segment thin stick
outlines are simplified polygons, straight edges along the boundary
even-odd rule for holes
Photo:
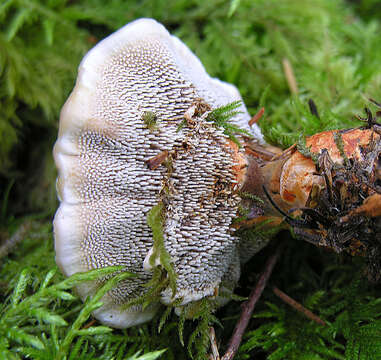
[[[31,222],[27,221],[20,225],[20,226],[14,234],[9,238],[2,243],[0,247],[0,259],[8,255],[15,246],[24,238],[26,234],[29,230],[31,226]]]
[[[220,358],[218,348],[216,341],[215,331],[213,327],[211,327],[209,333],[209,338],[210,338],[212,354],[210,354],[210,359],[215,360],[220,360]]]
[[[291,64],[287,58],[285,58],[282,60],[283,68],[288,85],[291,92],[294,95],[298,94],[298,88],[295,76]]]
[[[92,326],[97,322],[95,321],[97,320],[93,319],[92,320],[87,323],[88,324],[83,325],[82,329],[86,329],[91,327]]]
[[[321,325],[325,326],[326,324],[325,322],[316,315],[309,310],[307,309],[301,304],[293,299],[276,287],[273,287],[273,291],[275,295],[276,295],[286,303],[290,305],[292,307],[299,312],[300,312],[310,319]]]
[[[229,342],[228,348],[221,360],[229,360],[233,359],[238,349],[242,339],[245,330],[250,320],[256,304],[264,290],[264,289],[283,248],[282,244],[278,246],[275,252],[271,255],[267,261],[263,271],[257,283],[255,288],[250,292],[249,300],[242,305],[242,310],[240,318],[237,323],[232,336]]]
[[[259,119],[263,116],[265,109],[263,106],[249,121],[248,123],[250,127],[251,126],[256,123],[257,123]]]

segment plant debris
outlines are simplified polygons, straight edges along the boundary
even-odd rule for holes
[[[370,281],[378,282],[381,278],[381,140],[377,129],[380,125],[374,122],[371,113],[367,112],[368,125],[365,129],[345,130],[334,133],[335,142],[340,154],[341,161],[334,160],[326,148],[321,149],[319,153],[316,175],[321,178],[323,182],[313,183],[306,205],[291,211],[300,215],[299,221],[287,220],[293,228],[297,236],[312,243],[333,249],[336,253],[346,252],[352,255],[366,256],[368,265],[367,274]],[[344,142],[342,136],[350,132],[357,135],[348,137]],[[348,150],[352,147],[352,151]]]

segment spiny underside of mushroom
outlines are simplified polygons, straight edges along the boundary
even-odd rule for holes
[[[232,123],[251,133],[258,143],[264,142],[259,127],[248,127],[249,116],[238,92],[234,86],[209,77],[195,55],[178,39],[172,36],[155,20],[141,19],[127,25],[101,42],[87,54],[80,65],[76,85],[61,112],[59,134],[54,150],[55,161],[59,172],[57,188],[61,203],[54,220],[56,262],[67,277],[80,271],[116,265],[123,265],[125,270],[139,275],[122,282],[102,298],[104,305],[94,313],[103,323],[116,327],[128,327],[150,320],[156,311],[158,302],[184,304],[217,294],[220,287],[231,290],[239,279],[240,269],[238,238],[231,227],[232,219],[236,217],[240,199],[238,192],[242,179],[237,174],[237,167],[246,167],[241,150],[208,117],[214,109],[233,102],[239,112],[232,112]],[[147,292],[146,285],[157,267],[174,273],[175,283],[161,291],[159,298],[145,309],[139,304],[127,305]],[[160,206],[161,228],[158,235],[147,219]],[[84,298],[94,293],[100,282],[92,282],[78,287],[79,294]],[[165,258],[169,254],[170,269]]]

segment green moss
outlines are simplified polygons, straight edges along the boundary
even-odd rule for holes
[[[237,126],[230,123],[230,119],[241,112],[236,110],[241,106],[241,101],[235,101],[225,105],[211,111],[207,116],[206,121],[212,122],[217,128],[221,128],[224,130],[224,134],[226,135],[235,143],[240,147],[242,146],[239,141],[235,135],[238,134],[243,134],[250,137],[252,135],[247,131],[242,129]]]
[[[315,153],[311,151],[311,147],[308,147],[306,144],[306,140],[303,136],[299,137],[297,144],[297,150],[303,155],[308,158],[312,159],[312,161],[316,164],[318,164],[319,154]]]
[[[35,125],[49,132],[55,129],[58,112],[73,83],[79,61],[91,44],[86,39],[88,33],[75,25],[65,11],[66,6],[65,2],[51,2],[32,0],[28,1],[21,0],[17,1],[5,1],[0,7],[0,135],[0,172],[5,170],[11,163],[9,153],[25,130]]]
[[[178,325],[180,341],[184,346],[183,334],[185,321],[189,319],[196,324],[189,337],[187,346],[188,354],[191,359],[202,360],[207,358],[210,340],[209,336],[210,332],[210,327],[214,325],[220,325],[220,324],[217,318],[214,314],[216,307],[215,301],[210,298],[203,298],[203,299],[186,305],[182,307],[182,311],[180,315]]]
[[[338,149],[341,156],[344,160],[344,164],[348,165],[349,163],[349,161],[345,153],[344,148],[344,144],[342,136],[340,132],[335,132],[333,133],[334,139],[334,141]]]
[[[147,215],[147,223],[150,227],[152,231],[153,241],[153,250],[149,262],[152,267],[156,267],[156,261],[159,260],[160,264],[166,272],[168,277],[169,285],[172,291],[172,297],[174,297],[176,292],[176,282],[177,276],[174,269],[171,261],[171,257],[165,247],[164,233],[165,215],[165,207],[163,203],[164,202],[160,202],[150,210]]]
[[[176,281],[177,277],[169,254],[165,247],[164,233],[165,217],[165,208],[163,203],[160,202],[147,213],[147,224],[151,227],[153,242],[153,249],[148,263],[152,266],[152,277],[144,286],[146,289],[143,294],[125,304],[125,310],[134,305],[142,305],[143,309],[152,304],[156,304],[160,301],[161,293],[169,287],[172,291],[172,297],[174,297],[176,293]],[[159,324],[159,329],[163,326]]]
[[[176,132],[180,132],[187,124],[187,122],[184,118],[179,124],[176,130]]]
[[[273,226],[271,218],[267,220],[261,222],[261,223],[250,228],[239,229],[236,233],[244,242],[253,242],[254,244],[258,242],[258,238],[266,242],[273,238],[279,231],[283,229],[282,225]]]
[[[144,112],[142,116],[142,119],[147,128],[152,132],[153,131],[157,128],[157,125],[158,119],[156,114],[150,111],[146,112]]]
[[[264,202],[261,198],[251,193],[247,192],[240,191],[238,194],[243,199],[248,199],[253,201],[259,204],[263,204]]]

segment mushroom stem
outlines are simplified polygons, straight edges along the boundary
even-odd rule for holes
[[[249,228],[265,222],[268,228],[280,225],[291,228],[298,237],[319,246],[328,247],[339,253],[345,251],[352,255],[366,256],[368,263],[368,274],[370,279],[377,281],[381,278],[380,263],[381,245],[380,241],[381,235],[381,170],[381,138],[376,124],[375,124],[369,128],[363,128],[322,132],[307,138],[305,145],[294,145],[281,153],[278,149],[247,142],[245,146],[245,159],[247,164],[241,189],[242,195],[242,207],[246,208],[248,215],[242,220],[235,224],[235,228]]]

